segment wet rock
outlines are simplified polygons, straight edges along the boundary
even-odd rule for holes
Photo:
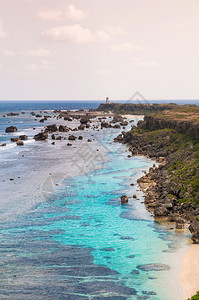
[[[38,134],[34,136],[34,139],[37,141],[45,140],[48,139],[48,133],[46,132],[42,132],[38,133]]]
[[[128,197],[126,195],[122,195],[121,198],[121,204],[125,204],[128,203]]]
[[[69,132],[69,128],[68,130],[67,126],[60,125],[59,128],[59,132]]]
[[[157,295],[157,293],[153,291],[142,291],[142,294],[147,295]]]
[[[88,139],[87,142],[92,142],[92,139]]]
[[[57,140],[61,140],[62,138],[63,137],[59,136],[55,139]]]
[[[7,127],[5,131],[6,133],[17,132],[17,128],[14,126],[9,126],[11,127]]]
[[[25,135],[20,135],[19,138],[20,140],[24,140],[23,141],[28,139],[29,138]]]
[[[12,113],[7,113],[7,116],[19,116],[19,113],[15,113],[11,112]]]
[[[73,141],[77,139],[77,137],[73,135],[70,135],[68,138],[68,140],[73,140]]]
[[[8,144],[5,143],[2,143],[0,146],[3,147],[4,147]]]
[[[56,132],[57,131],[57,127],[56,124],[51,124],[53,125],[49,125],[45,128],[45,132]]]
[[[72,144],[71,143],[67,143],[67,146],[72,146]]]
[[[88,116],[83,116],[82,118],[81,116],[80,123],[85,125],[90,121]]]
[[[106,247],[108,248],[103,248],[100,250],[110,252],[115,251],[115,249],[110,247]]]
[[[19,137],[14,137],[16,138],[11,138],[11,142],[17,142],[19,139]]]
[[[83,140],[83,138],[84,137],[80,136],[79,135],[78,140]]]
[[[24,146],[24,142],[20,140],[16,143],[17,145],[18,146]]]
[[[78,128],[78,130],[84,130],[85,128],[85,127],[82,123]]]
[[[54,134],[51,136],[52,140],[56,140],[54,139],[56,138]]]
[[[137,197],[136,193],[135,195],[134,193],[133,198],[136,199]]]

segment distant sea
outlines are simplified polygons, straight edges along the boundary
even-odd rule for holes
[[[67,109],[65,110],[82,109],[96,109],[100,104],[101,103],[105,103],[105,101],[104,100],[100,101],[96,100],[97,101],[90,101],[80,100],[70,101],[72,100],[62,101],[58,100],[54,101],[47,101],[49,100],[43,101],[34,101],[30,100],[18,101],[17,100],[13,101],[9,101],[3,100],[5,101],[0,101],[0,112],[20,111],[24,111],[37,110],[35,111],[44,110],[53,110],[58,109],[62,110]],[[126,100],[120,100],[122,101],[111,99],[112,102],[121,103],[144,103],[174,103],[182,105],[187,104],[194,104],[199,106],[199,100],[143,100],[145,101],[138,100],[134,100],[130,101]]]

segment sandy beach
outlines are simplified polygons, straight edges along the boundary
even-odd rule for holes
[[[190,245],[187,251],[182,260],[182,271],[180,277],[180,282],[182,287],[183,293],[183,300],[185,300],[194,295],[199,289],[199,245],[191,244],[193,245]]]

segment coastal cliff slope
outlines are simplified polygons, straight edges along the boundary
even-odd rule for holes
[[[194,243],[199,243],[199,108],[188,106],[178,106],[173,110],[167,110],[157,114],[145,115],[144,120],[139,122],[137,127],[133,125],[131,130],[127,132],[122,132],[114,141],[128,144],[129,148],[133,155],[144,155],[153,159],[160,163],[158,167],[151,168],[148,174],[139,179],[138,181],[142,189],[145,193],[145,202],[148,209],[153,212],[156,218],[166,218],[170,221],[175,223],[177,229],[181,229],[188,224]]]

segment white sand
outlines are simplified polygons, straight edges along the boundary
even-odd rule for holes
[[[199,245],[194,245],[193,243],[188,249],[182,260],[182,271],[180,277],[180,282],[182,287],[183,293],[183,300],[185,300],[194,295],[198,290],[199,292]]]

